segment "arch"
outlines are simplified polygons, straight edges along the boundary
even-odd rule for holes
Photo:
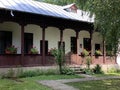
[[[40,40],[42,40],[42,29],[39,25],[33,24],[27,24],[27,26],[25,26],[25,29],[24,33],[32,33],[33,35],[33,46],[36,47],[36,48],[39,52],[40,54]]]
[[[98,44],[100,45],[100,50],[103,51],[103,41],[102,37],[99,32],[94,32],[93,35],[93,50],[95,53],[95,45]]]
[[[53,27],[48,27],[47,29],[46,27],[45,34],[45,40],[49,41],[48,42],[48,49],[54,48],[58,48],[58,41],[60,41],[60,32],[59,28]]]
[[[79,37],[82,38],[80,37],[85,38],[90,38],[90,33],[88,31],[84,30],[83,30],[79,32]]]
[[[65,29],[63,32],[63,40],[65,43],[65,53],[67,53],[71,52],[71,37],[76,37],[76,33],[75,30],[71,29]]]
[[[0,23],[0,30],[7,31],[11,31],[12,33],[12,46],[13,44],[16,48],[17,46],[17,53],[20,53],[21,51],[21,28],[19,24],[15,22],[10,22],[12,21],[8,22],[10,21],[6,22]]]

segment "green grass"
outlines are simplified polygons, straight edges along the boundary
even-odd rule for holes
[[[36,82],[36,81],[41,80],[51,80],[64,79],[77,78],[81,78],[81,76],[73,75],[42,75],[40,76],[35,77],[21,78],[17,79],[17,82],[16,80],[8,79],[0,79],[0,90],[53,90],[51,88],[44,86]]]
[[[92,81],[78,82],[72,83],[68,83],[68,85],[70,85],[74,87],[79,88],[81,90],[120,90],[120,79],[109,79],[111,80],[106,80]]]
[[[6,79],[2,79],[1,81],[0,79],[0,90],[53,90],[49,88],[39,84],[34,81],[27,80],[19,81],[18,82],[13,80]]]
[[[98,77],[102,77],[113,76],[120,76],[120,72],[116,72],[118,73],[111,73],[99,74],[94,74],[92,75]]]

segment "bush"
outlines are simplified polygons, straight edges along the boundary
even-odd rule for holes
[[[87,57],[86,58],[86,64],[88,69],[90,69],[90,66],[92,58],[89,56]]]
[[[114,68],[110,68],[110,70],[109,68],[107,72],[110,73],[117,73],[118,71],[118,70]]]
[[[85,68],[84,71],[84,73],[90,75],[94,74],[92,69]]]
[[[74,75],[75,74],[74,70],[69,68],[70,67],[64,67],[62,70],[62,74],[69,75]]]
[[[31,77],[43,75],[52,75],[59,74],[59,71],[56,69],[49,69],[45,70],[41,69],[31,70],[24,71],[22,70],[24,69],[20,68],[16,71],[12,69],[11,69],[6,73],[2,73],[0,76],[0,78],[18,78]]]
[[[21,72],[21,75],[20,73],[18,77],[23,77],[21,78],[26,77],[31,77],[43,75],[52,75],[59,74],[58,70],[54,69],[43,70],[41,69],[42,70],[39,69],[35,70],[30,70]]]
[[[96,74],[102,74],[103,72],[100,65],[98,64],[93,68],[93,72]]]

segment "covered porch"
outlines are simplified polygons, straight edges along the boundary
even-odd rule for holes
[[[0,67],[9,67],[28,66],[42,66],[55,65],[55,61],[53,56],[49,54],[49,50],[52,48],[59,48],[62,44],[65,51],[66,59],[66,63],[71,64],[78,64],[78,65],[82,64],[83,57],[82,59],[81,55],[82,49],[86,49],[90,51],[92,56],[94,57],[94,53],[96,49],[97,48],[101,50],[104,56],[100,56],[99,60],[95,58],[94,59],[93,64],[97,64],[95,63],[102,64],[116,64],[115,60],[111,61],[107,61],[107,57],[105,56],[103,39],[101,37],[98,32],[94,32],[93,23],[75,20],[70,19],[66,19],[55,17],[38,14],[23,12],[8,10],[1,9],[0,12],[1,12],[0,17]],[[13,54],[7,54],[6,55],[5,50],[9,45],[14,45],[17,49],[17,53]],[[38,52],[37,54],[30,54],[29,51],[31,47],[37,47],[35,48],[39,51]],[[10,14],[13,13],[14,15]]]

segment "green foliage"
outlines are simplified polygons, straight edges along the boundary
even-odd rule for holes
[[[63,67],[62,72],[62,74],[69,75],[74,75],[75,74],[74,70],[69,68],[70,67]]]
[[[95,18],[95,22],[94,24],[95,26],[99,31],[105,40],[107,45],[110,45],[112,49],[114,52],[115,55],[118,50],[118,47],[120,35],[120,25],[119,21],[120,23],[120,18],[119,14],[120,10],[119,6],[120,0],[103,0],[105,1],[99,0],[88,0],[88,7],[90,11],[94,13],[96,17]]]
[[[13,45],[8,47],[5,49],[6,54],[16,54],[17,52],[17,48]]]
[[[98,64],[93,68],[93,72],[96,74],[103,74],[103,72],[100,65]]]
[[[16,71],[11,68],[12,69],[9,69],[7,73],[2,73],[1,76],[0,74],[1,78],[15,78],[13,77],[17,78],[30,77],[38,76],[43,75],[55,75],[59,74],[59,73],[57,69],[49,69],[45,70],[41,69],[31,70],[22,71],[24,70],[21,68],[17,69]]]
[[[36,47],[33,47],[31,48],[29,53],[32,54],[38,54],[38,51]]]
[[[89,55],[89,52],[85,49],[84,49],[81,54],[84,58],[85,57]]]
[[[102,55],[102,52],[100,50],[96,50],[95,53],[95,55]]]
[[[88,68],[86,68],[83,70],[85,74],[92,75],[93,74],[93,70]]]
[[[107,70],[107,73],[117,73],[119,71],[115,68],[111,68]]]
[[[23,77],[21,78],[26,77],[31,77],[43,75],[53,75],[60,74],[56,71],[58,70],[52,69],[45,70],[39,69],[35,69],[37,70],[33,70],[23,71],[21,72],[18,77]]]
[[[89,56],[87,57],[86,58],[86,64],[88,69],[90,69],[90,66],[92,58]]]
[[[75,87],[79,89],[77,90],[119,90],[120,86],[119,83],[120,85],[120,79],[110,79],[108,80],[100,80],[88,81],[80,82],[76,82],[68,83],[69,85]]]
[[[65,62],[64,57],[64,51],[61,49],[54,49],[56,48],[52,49],[51,48],[50,52],[55,58],[57,65],[58,63],[60,73],[62,74],[62,67],[64,64],[64,60]]]
[[[6,73],[2,73],[0,74],[0,78],[14,78],[15,76],[15,70],[14,72],[13,68],[10,68]]]

